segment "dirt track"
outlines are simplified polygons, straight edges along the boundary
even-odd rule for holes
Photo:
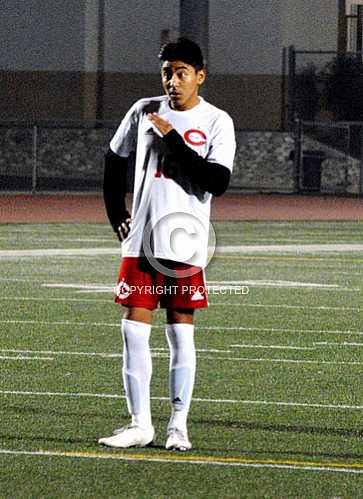
[[[226,194],[220,198],[214,198],[212,205],[212,219],[217,220],[227,219],[234,220],[363,220],[363,199],[355,198],[308,196],[247,194]],[[93,222],[98,223],[107,221],[104,208],[102,195],[83,194],[25,195],[15,195],[1,194],[0,199],[0,223],[40,223],[63,222]]]

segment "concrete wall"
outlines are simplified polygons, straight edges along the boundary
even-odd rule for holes
[[[1,0],[0,5],[0,71],[22,71],[31,72],[40,71],[82,71],[84,64],[84,12],[85,0]]]
[[[338,0],[280,0],[281,40],[283,46],[295,45],[295,47],[301,50],[334,50],[337,48],[338,32]]]
[[[0,76],[2,83],[2,98],[0,102],[0,119],[72,119],[95,118],[97,109],[102,110],[96,115],[100,119],[112,119],[120,117],[137,98],[160,94],[158,53],[163,29],[177,35],[179,27],[179,0],[155,0],[148,2],[141,0],[106,0],[104,16],[105,31],[103,65],[105,72],[102,93],[97,73],[99,42],[97,36],[98,0],[13,0],[1,2],[0,29]],[[207,98],[231,114],[237,128],[278,129],[280,125],[281,83],[280,78],[282,48],[294,43],[298,48],[336,49],[337,2],[331,0],[215,0],[210,0],[209,25],[209,45]]]
[[[97,77],[97,73],[65,72],[25,72],[0,72],[0,79],[7,90],[5,98],[0,100],[0,120],[60,120],[67,119],[80,120],[84,118],[94,119],[93,112],[86,116],[87,92],[87,84],[93,90]],[[281,81],[277,75],[216,75],[210,74],[208,78],[208,100],[227,111],[232,117],[237,129],[278,129],[280,125],[280,93]],[[105,73],[104,78],[104,90],[102,99],[103,119],[119,120],[123,116],[131,104],[138,99],[147,96],[158,95],[162,93],[159,75],[155,73],[148,74],[140,73]]]
[[[275,75],[252,75],[210,74],[207,80],[207,99],[217,106],[222,108],[231,115],[237,129],[248,128],[254,129],[263,128],[274,129],[280,126],[280,104],[279,95],[281,82],[279,77]],[[162,94],[159,74],[106,73],[105,81],[104,115],[111,119],[120,119],[127,110],[130,102],[142,97]]]
[[[103,155],[117,126],[116,123],[108,128],[70,128],[56,129],[41,127],[37,130],[37,153],[36,157],[37,173],[37,189],[42,190],[101,190],[103,175]],[[294,166],[290,154],[294,149],[294,140],[291,134],[273,131],[241,131],[236,133],[237,149],[230,189],[257,192],[269,192],[290,193],[294,191]],[[0,190],[32,190],[32,174],[35,160],[33,148],[34,132],[33,128],[21,128],[9,127],[0,129]],[[304,142],[304,149],[324,150],[327,158],[322,164],[321,185],[321,192],[359,194],[360,163],[344,154],[306,138]]]
[[[80,72],[50,71],[0,71],[0,77],[2,92],[0,103],[0,120],[21,120],[48,119],[52,120],[67,119],[81,119],[83,114],[83,97],[84,73]]]
[[[293,44],[302,49],[332,50],[336,48],[337,38],[338,7],[336,0],[213,0],[209,0],[209,70],[215,74],[280,74],[281,48]],[[98,0],[3,0],[0,4],[1,9],[0,24],[0,70],[23,71],[82,71],[85,67],[85,53],[88,30],[94,28],[90,15],[91,10],[97,12]],[[162,30],[169,30],[175,35],[179,28],[179,0],[153,0],[149,2],[142,0],[105,0],[105,45],[104,70],[111,72],[139,72],[150,73],[158,71],[157,55],[160,45]]]

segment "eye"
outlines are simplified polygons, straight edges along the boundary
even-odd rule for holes
[[[177,72],[177,74],[180,80],[181,79],[185,79],[187,76],[187,72],[184,70]]]

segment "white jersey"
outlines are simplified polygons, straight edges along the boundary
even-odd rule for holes
[[[192,184],[189,178],[182,174],[182,167],[179,176],[167,177],[163,167],[170,159],[170,152],[161,135],[148,118],[149,113],[155,112],[172,124],[174,128],[183,138],[186,144],[209,162],[218,163],[232,170],[235,151],[235,139],[233,123],[229,115],[201,98],[197,106],[185,111],[175,111],[170,108],[167,95],[140,100],[133,105],[124,118],[110,143],[111,150],[122,157],[128,157],[131,153],[136,152],[131,231],[122,245],[122,256],[142,256],[151,251],[154,258],[182,262],[204,268],[207,262],[209,225],[211,194]]]

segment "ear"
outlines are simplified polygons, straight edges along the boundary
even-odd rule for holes
[[[199,85],[202,85],[204,82],[206,78],[206,71],[203,67],[203,69],[199,70],[197,74],[197,81]]]

